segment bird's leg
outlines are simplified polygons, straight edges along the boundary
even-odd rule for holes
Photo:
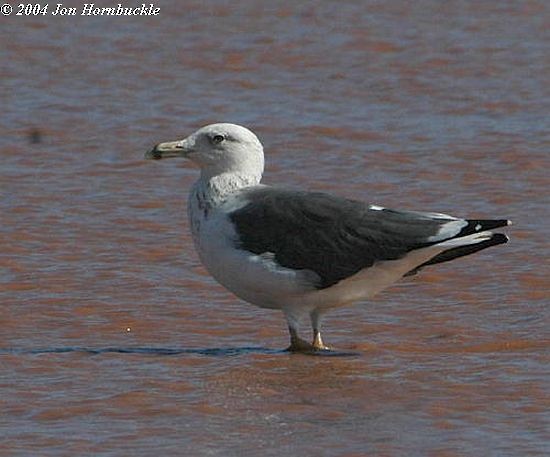
[[[290,336],[290,345],[287,349],[287,351],[292,352],[310,352],[314,350],[313,345],[304,340],[300,338],[298,333],[299,325],[300,320],[298,316],[285,312],[286,317],[287,319]]]
[[[314,329],[314,335],[313,346],[315,350],[329,350],[330,348],[324,344],[322,340],[320,331],[318,329]]]
[[[323,343],[321,336],[321,318],[320,313],[315,309],[310,315],[313,331],[313,341],[312,345],[315,350],[329,350],[330,348]]]

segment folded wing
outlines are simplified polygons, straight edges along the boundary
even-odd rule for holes
[[[469,220],[459,219],[443,214],[392,210],[322,193],[303,192],[269,188],[256,188],[245,192],[246,204],[228,215],[236,227],[240,248],[258,254],[271,253],[279,265],[293,269],[314,271],[321,280],[315,286],[320,289],[329,287],[378,262],[399,259],[414,250],[436,245],[445,248],[442,252],[412,270],[408,274],[416,273],[422,267],[451,260],[508,241],[506,235],[487,231],[510,224],[508,220]]]

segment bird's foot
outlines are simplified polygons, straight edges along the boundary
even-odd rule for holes
[[[306,353],[310,352],[315,351],[315,349],[313,345],[306,341],[300,338],[293,338],[290,345],[286,350],[289,352],[302,353]]]
[[[286,349],[288,352],[309,354],[322,352],[331,350],[331,348],[321,343],[315,342],[312,344],[300,338],[292,339],[290,346]]]
[[[329,351],[332,349],[331,348],[325,345],[322,340],[320,331],[315,329],[314,330],[314,339],[312,345],[316,351]]]
[[[318,344],[317,344],[314,342],[312,346],[315,351],[328,351],[332,350],[332,348],[323,344],[324,343]]]
[[[287,349],[288,352],[299,353],[306,353],[313,354],[317,353],[330,351],[330,348],[324,345],[321,336],[319,329],[314,328],[314,337],[312,343],[307,342],[299,337],[297,329],[289,324],[290,341],[290,345]]]

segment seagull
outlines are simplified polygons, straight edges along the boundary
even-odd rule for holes
[[[204,266],[219,283],[244,301],[263,308],[282,310],[286,318],[290,335],[289,351],[311,353],[331,350],[321,339],[321,317],[329,310],[371,298],[403,277],[415,274],[424,267],[456,259],[508,241],[506,234],[490,231],[511,224],[507,219],[462,219],[439,213],[394,210],[328,194],[268,186],[260,183],[264,169],[263,147],[256,135],[245,127],[229,123],[219,123],[204,126],[183,140],[159,143],[145,154],[146,159],[185,158],[200,168],[200,177],[191,188],[188,203],[188,218],[194,244]],[[313,337],[311,343],[299,337],[300,323],[308,317],[311,322]]]

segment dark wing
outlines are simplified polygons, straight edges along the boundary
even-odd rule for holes
[[[244,194],[248,204],[229,214],[231,221],[235,224],[241,248],[257,254],[268,252],[274,253],[276,262],[285,267],[299,270],[304,269],[314,271],[322,279],[317,288],[326,288],[379,261],[394,260],[404,257],[410,251],[432,245],[444,240],[473,233],[506,224],[501,221],[464,221],[440,214],[396,211],[369,206],[361,202],[332,196],[328,194],[294,191],[266,187],[251,189]],[[448,230],[442,230],[443,225],[454,223]]]

